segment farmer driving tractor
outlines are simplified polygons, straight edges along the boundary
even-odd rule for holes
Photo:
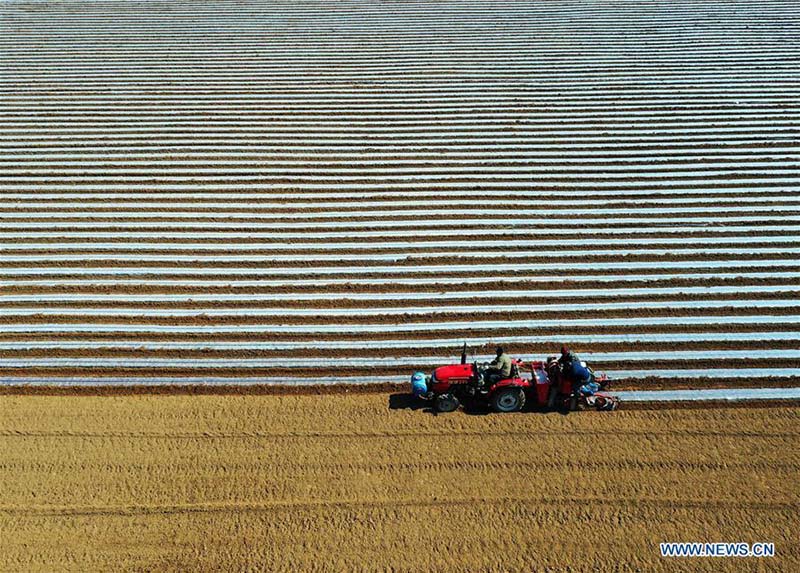
[[[511,376],[512,366],[512,359],[505,353],[505,349],[501,346],[496,347],[496,357],[489,363],[487,368],[484,373],[485,385],[491,385],[503,379],[509,378]]]

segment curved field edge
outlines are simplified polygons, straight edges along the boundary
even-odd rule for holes
[[[226,396],[0,396],[0,478],[5,485],[0,492],[0,569],[5,571],[70,570],[261,570],[368,569],[465,571],[470,570],[671,570],[686,567],[696,571],[734,570],[743,564],[734,560],[665,561],[658,554],[659,541],[772,541],[778,556],[759,565],[784,571],[800,567],[800,544],[792,533],[800,503],[799,407],[621,411],[609,414],[483,416],[462,414],[434,416],[422,409],[409,408],[393,394],[360,395]]]

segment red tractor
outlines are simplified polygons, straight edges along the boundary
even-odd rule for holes
[[[616,410],[620,399],[601,391],[608,385],[608,379],[604,374],[593,375],[592,387],[582,385],[577,389],[569,376],[565,374],[557,360],[525,362],[514,359],[510,378],[488,382],[485,375],[486,364],[466,363],[466,355],[462,354],[462,363],[437,367],[429,377],[419,371],[412,376],[412,393],[419,398],[432,401],[436,412],[453,412],[464,401],[478,401],[487,404],[496,412],[514,412],[522,410],[527,404],[546,410],[562,409],[577,410],[592,407],[598,410]]]

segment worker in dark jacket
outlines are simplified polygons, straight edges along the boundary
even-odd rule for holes
[[[573,354],[571,351],[566,345],[562,345],[560,353],[561,355],[558,360],[559,363],[563,368],[565,372],[571,372],[572,364],[576,362],[581,362],[577,355]]]
[[[505,352],[504,347],[496,347],[496,357],[488,365],[485,375],[487,382],[491,384],[503,379],[509,378],[511,376],[512,364],[512,360]]]
[[[580,359],[576,354],[572,353],[566,345],[561,347],[561,356],[558,361],[561,366],[562,373],[570,378],[572,382],[572,389],[575,394],[579,393],[581,386],[592,381],[592,376],[587,367],[583,365]]]

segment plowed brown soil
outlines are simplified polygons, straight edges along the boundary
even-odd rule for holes
[[[315,270],[321,267],[325,268],[352,267],[356,265],[363,268],[362,276],[380,273],[382,267],[389,265],[400,268],[416,266],[473,264],[476,260],[487,268],[493,264],[552,264],[552,257],[543,256],[505,257],[434,256],[430,257],[415,256],[411,253],[406,255],[398,255],[399,259],[392,261],[371,260],[357,261],[339,259],[330,261],[308,260],[225,261],[203,260],[190,263],[192,269],[216,268],[225,269],[261,269],[264,277],[281,268],[307,268],[315,271],[308,276],[324,276],[325,272]],[[603,263],[636,262],[694,262],[697,269],[709,271],[705,264],[709,261],[726,262],[743,260],[755,262],[748,270],[755,271],[765,268],[777,270],[783,266],[793,270],[797,268],[797,256],[791,253],[777,253],[769,255],[771,260],[781,261],[772,265],[761,263],[764,258],[764,254],[754,253],[735,255],[709,252],[684,255],[635,255],[581,256],[567,259],[572,262],[597,263],[600,267]],[[133,259],[103,259],[101,254],[96,259],[72,261],[66,260],[54,260],[46,264],[52,268],[96,268],[99,276],[105,268],[111,269],[121,267],[186,269],[187,261],[165,259],[153,261]],[[2,268],[31,268],[30,261],[9,259],[2,261]],[[36,254],[56,256],[64,252],[41,251]],[[612,267],[605,270],[610,273],[620,272]],[[165,275],[169,273],[156,271],[155,275]],[[353,253],[341,252],[336,255],[343,256]],[[543,267],[542,273],[553,271]],[[463,272],[456,268],[451,274]],[[204,255],[195,253],[198,259]]]
[[[682,571],[797,570],[800,566],[800,543],[795,533],[800,500],[799,408],[630,411],[611,413],[434,416],[423,410],[410,409],[401,396],[384,394],[354,396],[132,396],[98,397],[5,396],[0,399],[0,537],[0,571],[152,571],[267,570],[520,571]],[[659,541],[774,541],[777,555],[770,559],[661,559]]]
[[[240,279],[269,280],[288,280],[286,275],[274,274],[270,268],[261,268],[258,274],[238,276],[223,271],[218,274],[186,273],[181,267],[176,267],[176,273],[169,270],[161,272],[153,268],[153,273],[139,274],[110,274],[104,271],[104,267],[97,267],[93,273],[79,276],[85,279],[124,279],[189,280],[193,279],[231,281]],[[414,273],[413,278],[423,283],[426,279],[436,280],[453,280],[470,277],[486,277],[486,271],[467,271],[458,270],[442,273],[437,271]],[[797,272],[797,262],[788,259],[777,264],[748,266],[745,272]],[[520,281],[531,280],[543,276],[552,277],[555,273],[551,270],[539,271],[510,271],[503,276],[515,277]],[[688,267],[680,272],[715,273],[730,273],[743,272],[741,267],[721,267],[710,270],[699,261],[696,267]],[[390,279],[397,280],[398,274],[373,271],[365,267],[357,277],[365,279]],[[339,280],[347,279],[356,280],[353,276],[315,272],[296,278],[303,279],[326,280],[330,279]],[[571,277],[579,278],[586,272],[581,269],[559,270],[558,275],[564,277],[562,284],[565,288],[576,281],[571,281]],[[620,270],[599,265],[591,269],[593,276],[620,275]],[[653,267],[634,270],[636,275],[659,275],[671,270]],[[35,276],[35,280],[64,279],[64,274],[58,272],[44,273]],[[78,264],[72,265],[48,264],[48,268],[85,266]],[[254,268],[244,263],[235,268]],[[145,267],[135,262],[135,267]],[[423,264],[434,264],[427,260]],[[290,265],[280,265],[285,268]]]
[[[724,231],[706,232],[700,228],[693,230],[690,226],[681,234],[666,234],[667,238],[683,238],[688,243],[694,240],[712,237],[750,236],[756,239],[763,237],[785,236],[786,231],[759,230],[755,231]],[[628,239],[633,246],[640,239],[664,238],[664,233],[649,232],[624,234],[608,233],[600,233],[592,234],[592,238]],[[224,237],[225,245],[238,243],[251,245],[262,244],[266,248],[272,243],[284,243],[286,238],[252,237]],[[529,234],[523,229],[513,229],[498,228],[488,239],[501,240],[506,238],[536,240],[542,236]],[[73,242],[87,242],[82,238],[73,238],[65,235],[57,237],[36,237],[35,243],[67,244]],[[219,244],[220,238],[205,238],[201,236],[194,237],[188,234],[187,238],[193,243]],[[421,233],[413,236],[414,242],[423,242],[441,240],[441,237],[429,236]],[[121,235],[114,237],[103,237],[103,243],[131,242],[130,238]],[[318,243],[323,247],[331,239],[303,237],[302,243]],[[136,243],[143,244],[163,242],[163,238],[157,236],[149,238],[136,238]],[[24,243],[33,242],[29,237],[13,238],[4,238],[5,243]],[[780,224],[787,227],[796,227],[800,231],[800,225],[789,221],[785,221]],[[477,226],[459,225],[460,230],[477,230]],[[336,242],[348,242],[345,237]]]
[[[342,204],[358,203],[365,200],[376,201],[404,199],[408,198],[405,193],[387,190],[378,195],[349,196],[337,197],[335,201]],[[664,196],[643,191],[636,193],[628,193],[622,198],[614,198],[615,202],[604,205],[630,205],[633,200],[639,201],[638,205],[645,201],[659,204]],[[131,158],[125,165],[104,163],[101,167],[117,173],[119,168],[130,166],[139,167],[146,166],[151,159],[145,158]],[[779,196],[787,198],[786,204],[797,204],[791,202],[795,195],[780,188],[772,190],[748,192],[748,196]],[[124,200],[117,197],[110,197],[90,190],[80,192],[80,195],[89,194],[96,194],[91,199],[92,203],[110,204]],[[725,199],[729,195],[712,191],[710,192],[688,192],[681,195],[685,199],[719,197]],[[474,199],[477,207],[485,206],[485,195],[467,190],[459,197],[463,199]],[[187,192],[187,200],[200,206],[206,203],[218,203],[220,198],[198,197],[193,197]],[[36,201],[46,207],[52,203],[58,203],[71,200],[68,191],[64,197],[56,198],[45,197]],[[291,203],[276,193],[276,197],[269,197],[270,191],[263,191],[258,200]],[[318,169],[342,167],[338,164],[316,161],[312,158],[306,161],[312,164]],[[493,200],[513,202],[517,200],[519,195],[500,193],[493,196]],[[599,200],[608,201],[609,197],[604,194],[596,194],[589,191],[581,196],[587,200]],[[491,165],[512,167],[515,165],[501,160],[494,160]],[[381,165],[364,165],[367,169],[377,167],[388,169],[392,167],[393,163],[386,163]],[[267,160],[265,155],[254,157],[253,162],[261,162]],[[415,165],[404,163],[405,168],[425,167],[425,163]],[[693,169],[702,162],[691,160],[682,160],[691,164]],[[681,205],[709,205],[700,201]],[[616,163],[593,164],[598,167],[616,165]],[[358,165],[353,164],[347,166],[356,169]],[[0,165],[7,163],[0,157]],[[673,163],[681,163],[681,159],[675,159]],[[165,207],[169,208],[169,203],[165,203]],[[154,195],[159,194],[155,190]],[[172,193],[180,193],[179,190]]]
[[[91,283],[92,276],[85,285],[40,286],[33,283],[36,279],[28,277],[32,284],[26,285],[20,282],[13,286],[0,286],[0,294],[63,293],[90,293],[94,294],[117,293],[152,294],[167,293],[286,293],[340,292],[344,295],[364,289],[363,285],[344,283],[333,286],[295,285],[287,287],[253,286],[240,287],[234,286],[177,286],[167,282],[163,285],[127,284],[104,285]],[[626,286],[640,287],[646,284],[654,287],[764,285],[787,285],[787,280],[782,277],[760,278],[733,278],[717,277],[706,279],[653,279],[648,281],[626,280],[610,282],[591,281],[577,282],[568,278],[562,281],[527,281],[528,274],[520,274],[518,279],[500,280],[488,284],[497,289],[526,290],[617,288]],[[481,290],[485,285],[454,282],[450,284],[424,282],[409,284],[387,284],[369,285],[369,292],[381,293],[388,292],[428,292]],[[25,280],[24,276],[16,280]],[[220,280],[232,280],[228,277]]]
[[[189,367],[58,367],[3,368],[3,375],[14,378],[31,377],[74,377],[89,381],[96,378],[102,382],[102,377],[148,377],[160,382],[166,377],[229,377],[232,384],[239,384],[242,377],[258,377],[277,383],[290,379],[306,379],[313,382],[327,376],[408,376],[415,371],[430,371],[430,365],[412,365],[402,366],[314,368],[310,367],[284,368],[254,368],[250,367],[216,368],[200,364]],[[655,377],[627,378],[612,387],[617,390],[695,389],[754,387],[797,387],[800,383],[800,375],[781,377],[772,376],[716,378],[700,377],[664,378]],[[769,361],[751,362],[743,360],[735,363],[731,361],[687,361],[678,362],[650,362],[638,364],[626,363],[625,367],[648,369],[706,369],[729,368],[734,366],[758,368],[792,368],[800,370],[797,361]],[[608,365],[603,364],[598,370],[611,370]]]
[[[242,300],[238,301],[218,300],[192,300],[156,302],[142,301],[105,301],[100,295],[99,300],[93,300],[89,297],[84,300],[54,300],[36,301],[36,307],[41,309],[56,308],[74,309],[79,308],[119,309],[126,312],[144,309],[235,309],[239,308],[322,309],[330,308],[341,309],[412,307],[418,306],[431,307],[470,305],[554,305],[572,297],[541,297],[533,296],[499,297],[486,297],[474,298],[467,294],[460,298],[438,298],[431,296],[427,299],[375,300],[360,300],[341,298],[325,300]],[[675,301],[707,301],[710,295],[702,295],[680,293],[667,295],[639,295],[606,297],[594,296],[580,296],[580,304],[601,304],[630,302],[633,307],[636,303],[648,301],[664,302],[666,306]],[[787,291],[756,293],[744,295],[760,300],[777,300],[792,299],[797,292]],[[0,308],[7,309],[9,313],[16,308],[31,308],[31,301],[0,303]],[[738,301],[743,298],[743,293],[733,293],[712,294],[714,300]]]
[[[149,340],[194,340],[203,341],[216,340],[239,341],[254,341],[283,340],[290,341],[363,340],[365,334],[354,331],[329,334],[318,334],[300,333],[278,334],[266,332],[247,332],[219,335],[210,335],[200,332],[196,334],[169,334],[125,332],[113,333],[86,333],[82,335],[67,333],[8,333],[0,330],[0,341],[89,339],[104,340],[140,340],[146,337]],[[449,337],[457,338],[469,337],[484,338],[490,348],[498,343],[502,343],[505,337],[517,336],[544,335],[559,336],[565,343],[571,336],[586,334],[586,330],[579,327],[562,328],[542,327],[534,330],[527,328],[504,328],[500,329],[466,328],[444,331],[440,330],[422,331],[414,334],[414,339]],[[672,325],[615,326],[602,328],[602,334],[675,333],[714,333],[732,331],[729,324],[710,323],[698,326]],[[766,316],[763,323],[744,324],[736,325],[736,331],[757,333],[767,331],[775,327]],[[370,340],[391,340],[403,338],[396,332],[370,334]]]
[[[292,206],[291,202],[287,201],[284,206],[264,208],[255,203],[250,207],[206,207],[200,202],[190,208],[165,205],[142,207],[136,207],[137,212],[149,213],[153,216],[169,218],[172,213],[190,210],[194,213],[225,213],[233,216],[238,214],[242,218],[250,218],[251,214],[276,213],[297,213],[297,208]],[[48,207],[42,204],[35,207],[14,208],[14,213],[58,213],[65,214],[58,219],[68,219],[70,213],[86,210],[79,207]],[[603,205],[603,208],[631,209],[633,211],[638,208],[659,206],[659,201],[655,200],[651,203],[633,203],[620,200]],[[95,219],[110,218],[117,219],[116,213],[121,208],[113,206],[91,207],[92,213],[96,213]],[[330,211],[330,207],[304,207],[303,212],[315,215],[326,213]],[[708,203],[699,202],[688,202],[680,205],[681,208],[692,208],[708,209]],[[770,202],[770,206],[777,207],[796,207],[797,203],[791,200]],[[401,207],[410,213],[432,208],[428,205],[421,204]],[[476,200],[475,204],[462,207],[468,214],[472,210],[484,209],[485,205]],[[352,207],[357,209],[361,208],[357,201],[345,201],[341,202],[343,208],[350,202]],[[124,172],[114,174],[120,177],[132,177]],[[489,177],[480,179],[483,181],[492,179]],[[665,207],[665,214],[670,214],[669,210]],[[121,221],[127,219],[120,216]],[[382,215],[377,214],[376,219]]]
[[[196,350],[148,348],[149,342],[140,342],[108,348],[93,348],[93,341],[85,341],[85,348],[41,348],[0,350],[0,358],[73,357],[90,355],[96,357],[109,356],[168,358],[281,358],[290,353],[292,357],[317,357],[322,359],[351,357],[363,358],[364,349],[359,347],[349,348],[312,347],[292,350],[234,349],[214,347],[215,340],[207,340],[204,347],[201,340]],[[792,340],[780,341],[767,341],[749,340],[725,342],[703,342],[702,350],[750,350],[752,358],[757,358],[762,350],[779,349],[795,349],[798,343]],[[440,356],[445,363],[454,349],[433,347],[421,342],[418,346],[403,348],[370,348],[370,357],[380,358],[401,356]],[[657,342],[620,343],[572,345],[571,349],[580,355],[586,352],[614,352],[663,351],[666,344]],[[536,343],[522,344],[503,344],[509,353],[522,358],[543,357],[558,352],[554,344]],[[697,351],[698,342],[669,342],[670,351]],[[470,353],[477,355],[493,355],[496,347],[489,341],[481,346],[470,346]]]
[[[101,259],[110,253],[132,255],[191,256],[202,256],[230,254],[227,245],[219,244],[217,248],[200,251],[190,248],[177,250],[171,249],[147,248],[143,245],[130,248],[117,248],[113,249],[84,247],[69,249],[70,254],[92,254]],[[340,253],[365,255],[370,254],[407,256],[412,259],[420,259],[420,253],[437,254],[440,257],[425,257],[434,259],[438,258],[456,260],[467,257],[441,255],[442,251],[447,252],[449,248],[433,247],[427,247],[423,245],[412,249],[401,247],[388,249],[352,248]],[[339,251],[332,250],[321,243],[315,249],[274,249],[267,243],[260,248],[255,248],[239,253],[248,256],[328,255]],[[56,256],[65,252],[63,249],[45,250],[20,248],[3,250],[9,256],[50,254]],[[649,244],[639,245],[633,239],[630,245],[621,247],[621,251],[631,248],[644,250],[681,249],[686,245],[662,244]],[[708,247],[710,253],[698,253],[690,255],[695,259],[708,256],[718,257],[731,255],[723,253],[714,253],[712,249],[743,248],[740,244],[716,243]],[[796,243],[789,240],[783,244],[760,242],[754,238],[753,242],[747,244],[747,248],[793,248]],[[625,260],[647,260],[647,257],[663,257],[667,255],[644,253],[640,255],[628,255],[623,252],[615,257],[625,256]],[[503,246],[503,253],[531,253],[531,247]],[[546,261],[547,257],[528,256],[520,259],[525,260],[529,259]],[[484,258],[491,260],[509,259],[513,257],[496,256]],[[600,247],[604,250],[615,250],[616,246]],[[754,256],[752,252],[741,255],[746,258]],[[669,255],[669,257],[680,259],[684,255]],[[613,256],[596,256],[600,259],[609,259]],[[583,248],[591,249],[593,245],[587,245]],[[471,250],[467,246],[461,250]],[[458,247],[449,249],[458,251]],[[585,256],[575,258],[591,258]]]
[[[468,312],[454,313],[387,315],[354,315],[327,317],[320,315],[311,317],[297,316],[259,316],[255,315],[233,316],[210,316],[201,312],[197,315],[188,317],[178,316],[127,316],[123,313],[115,315],[92,316],[89,320],[84,316],[62,316],[39,313],[22,315],[7,314],[0,319],[0,328],[6,324],[23,324],[27,325],[48,324],[117,324],[178,326],[182,327],[250,325],[316,325],[334,324],[341,325],[354,325],[354,333],[358,333],[356,325],[368,324],[405,325],[417,324],[426,326],[440,322],[459,321],[467,324],[477,316]],[[664,318],[675,317],[752,316],[763,317],[763,324],[771,325],[771,317],[794,316],[797,309],[791,307],[770,309],[768,314],[759,312],[758,308],[652,309],[633,308],[627,310],[561,312],[553,311],[532,313],[518,312],[479,313],[480,320],[509,321],[531,320],[532,315],[541,320],[622,319]],[[498,328],[495,338],[502,336]],[[537,333],[543,333],[544,329],[537,329]]]

